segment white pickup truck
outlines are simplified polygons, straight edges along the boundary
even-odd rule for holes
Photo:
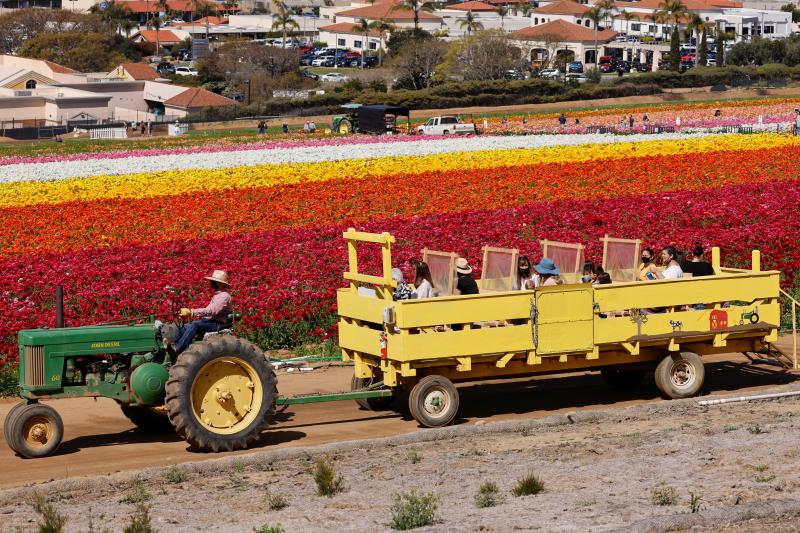
[[[436,116],[428,119],[426,123],[417,128],[417,133],[421,135],[437,135],[460,134],[475,134],[475,125],[471,123],[465,123],[455,116]]]

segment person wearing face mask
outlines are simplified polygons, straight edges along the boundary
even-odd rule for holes
[[[529,258],[526,256],[520,256],[518,259],[518,263],[517,274],[514,280],[513,287],[514,290],[526,290],[526,286],[529,281],[533,284],[533,275]]]
[[[659,271],[654,264],[651,263],[648,268],[648,272],[654,274],[657,279],[672,279],[683,278],[683,272],[678,261],[678,254],[675,248],[671,246],[666,246],[661,253],[661,260],[664,267],[664,271]]]
[[[646,281],[649,279],[656,279],[655,274],[651,274],[649,278],[647,275],[653,262],[654,256],[654,251],[650,248],[646,248],[641,251],[641,262],[638,268],[637,280],[642,281]]]

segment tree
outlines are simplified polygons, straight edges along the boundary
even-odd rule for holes
[[[154,55],[159,55],[160,51],[160,30],[163,24],[163,20],[159,17],[153,17],[150,22],[156,33],[156,54]]]
[[[358,32],[363,35],[364,39],[362,46],[361,55],[361,68],[364,69],[364,57],[368,48],[368,40],[369,34],[373,29],[373,24],[365,18],[360,18],[357,22],[357,24],[353,25],[352,29]]]
[[[708,51],[707,32],[705,26],[703,26],[700,42],[698,48],[698,62],[699,66],[707,66],[708,62]]]
[[[22,45],[38,35],[45,33],[55,33],[71,31],[87,33],[110,33],[114,31],[111,25],[96,13],[82,14],[64,10],[53,10],[37,8],[26,8],[16,10],[0,15],[0,53],[9,54],[16,54]]]
[[[614,0],[600,0],[595,4],[600,8],[602,15],[602,20],[605,21],[604,28],[609,28],[612,26],[613,16],[614,13],[617,9]]]
[[[792,14],[792,23],[800,23],[800,9],[794,4],[790,3],[783,5],[780,9],[784,12],[788,12]]]
[[[718,67],[722,67],[724,64],[724,55],[725,51],[724,44],[726,34],[723,32],[718,32],[716,38],[716,52],[715,65]]]
[[[657,39],[658,24],[663,23],[663,15],[660,11],[655,11],[646,16],[646,17],[649,22],[652,22],[653,30],[653,40]]]
[[[522,12],[523,16],[527,17],[529,13],[533,8],[533,6],[531,2],[527,0],[522,0],[518,5],[518,9]]]
[[[386,33],[390,33],[395,31],[396,27],[393,23],[383,18],[371,22],[371,25],[373,29],[379,32],[380,39],[380,43],[378,51],[378,58],[379,66],[382,66],[383,61],[382,56],[382,52],[384,44],[384,37]]]
[[[462,29],[466,29],[467,36],[470,36],[474,31],[478,31],[483,29],[483,24],[474,17],[472,11],[468,11],[465,17],[459,20],[459,25]]]
[[[72,31],[66,31],[57,33],[44,32],[26,41],[19,51],[19,56],[51,61],[82,72],[106,72],[118,65],[133,59],[138,59],[134,46],[130,41],[117,34],[109,32],[103,33]]]
[[[419,12],[431,12],[434,10],[434,6],[424,0],[402,0],[392,8],[392,11],[397,10],[406,10],[411,11],[413,15],[414,29],[419,31]]]
[[[681,0],[663,0],[659,5],[659,10],[663,15],[664,19],[670,21],[674,24],[671,38],[670,49],[670,69],[675,71],[679,70],[680,64],[680,34],[678,27],[681,20],[686,18],[688,12],[686,7]]]
[[[285,3],[279,0],[274,0],[274,4],[278,8],[278,12],[273,15],[272,29],[281,28],[283,37],[282,42],[282,48],[286,48],[287,30],[289,28],[299,29],[299,24],[294,19],[291,12],[288,8]]]
[[[210,27],[209,17],[217,13],[217,9],[215,5],[207,1],[202,1],[195,3],[195,13],[205,20],[205,36],[207,43],[209,40],[209,25]]]
[[[509,35],[500,29],[479,32],[454,44],[452,52],[448,52],[448,56],[452,55],[452,61],[447,62],[452,74],[460,75],[466,80],[495,80],[504,79],[508,70],[521,68],[524,61],[520,55],[519,51],[513,44]]]
[[[630,21],[637,18],[637,15],[624,9],[619,12],[621,17],[626,23],[626,34],[630,34]]]
[[[125,32],[127,36],[133,27],[131,18],[132,13],[126,4],[113,0],[107,3],[105,8],[101,8],[99,4],[95,4],[89,9],[90,13],[96,14],[105,22],[119,33]]]
[[[409,88],[417,90],[430,87],[437,67],[441,62],[448,48],[446,43],[431,37],[415,41],[413,46],[405,47],[392,57],[392,65],[397,75],[396,88]],[[396,32],[393,36],[401,32]]]
[[[700,33],[705,27],[705,22],[703,18],[696,13],[692,13],[689,18],[686,28],[687,33],[687,37],[693,36],[695,39],[695,44],[699,46],[699,41]]]
[[[598,27],[604,16],[602,7],[598,5],[594,5],[594,6],[585,11],[582,16],[592,21],[594,28],[594,62],[596,66],[598,63]]]
[[[507,7],[503,5],[498,5],[495,9],[496,12],[501,19],[501,29],[504,29],[504,18],[508,15],[509,11]]]

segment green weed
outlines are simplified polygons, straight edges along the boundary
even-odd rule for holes
[[[656,487],[651,492],[651,501],[654,505],[667,506],[676,505],[678,502],[678,494],[676,489],[670,486]]]
[[[252,529],[256,533],[284,533],[284,529],[280,525],[272,526],[266,525],[262,525],[261,527]]]
[[[343,491],[345,489],[343,476],[337,475],[334,467],[328,458],[324,458],[317,461],[314,473],[314,478],[317,488],[317,494],[321,496],[326,496],[331,497]]]
[[[40,493],[36,493],[33,498],[32,504],[35,512],[40,515],[41,519],[38,524],[38,528],[39,533],[62,533],[65,524],[67,520],[65,516],[60,514],[56,508],[47,500],[45,496]]]
[[[267,504],[269,509],[275,511],[280,510],[288,506],[289,502],[287,498],[282,494],[273,494],[268,488],[265,492],[265,501]]]
[[[136,506],[136,511],[131,517],[130,523],[124,528],[123,533],[155,533],[155,530],[152,525],[148,506],[142,503],[138,503]]]
[[[755,434],[754,435],[766,433],[766,431],[761,428],[758,424],[754,424],[747,427],[747,431],[751,434]]]
[[[167,471],[163,473],[164,479],[168,482],[174,484],[182,483],[188,479],[188,475],[184,469],[176,465],[172,465]]]
[[[538,494],[544,491],[544,483],[533,474],[530,474],[520,479],[512,490],[512,494],[517,497]]]
[[[700,508],[700,506],[701,498],[693,493],[694,492],[690,492],[690,509],[691,513],[695,513],[699,512]]]
[[[3,365],[0,365],[0,397],[18,397],[20,392],[19,387],[18,366],[10,364]]]
[[[124,503],[139,504],[151,499],[152,498],[151,494],[147,491],[141,478],[136,477],[130,481],[128,485],[128,489],[125,498],[120,502]]]
[[[412,450],[409,454],[409,459],[411,463],[412,464],[416,464],[423,460],[423,455],[419,452],[416,450]]]
[[[394,501],[390,509],[392,516],[389,526],[393,529],[398,530],[407,530],[432,524],[436,518],[436,512],[438,508],[438,497],[432,493],[418,493],[415,489],[408,493],[398,493],[394,495]]]
[[[498,505],[503,500],[498,487],[496,483],[492,482],[484,482],[479,488],[478,492],[475,497],[474,500],[476,507],[481,508],[492,507]]]

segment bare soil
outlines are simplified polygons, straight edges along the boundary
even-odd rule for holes
[[[800,511],[797,445],[800,435],[797,398],[702,407],[695,400],[661,401],[649,382],[628,393],[609,390],[596,374],[462,386],[462,418],[451,428],[418,431],[416,424],[395,414],[360,411],[351,402],[300,406],[280,419],[259,450],[221,456],[188,453],[184,442],[139,433],[128,425],[113,405],[74,403],[72,412],[61,409],[69,400],[54,403],[64,417],[68,434],[60,455],[30,462],[12,456],[8,449],[0,449],[0,465],[5,486],[38,479],[64,477],[66,473],[128,471],[104,476],[77,477],[0,491],[0,531],[34,531],[37,518],[29,502],[34,490],[45,494],[68,519],[66,531],[87,531],[91,517],[95,530],[121,531],[135,507],[131,500],[145,499],[157,531],[250,531],[265,524],[280,525],[287,531],[388,531],[393,494],[414,489],[435,494],[439,502],[436,523],[419,531],[665,531],[676,530],[731,531],[796,531]],[[721,358],[707,365],[708,392],[715,394],[800,390],[795,376],[772,367]],[[331,383],[349,377],[349,368],[333,368],[280,377],[283,390],[308,388],[312,378],[318,389],[337,390]],[[346,491],[330,498],[316,495],[312,471],[317,458],[329,457],[345,481]],[[489,480],[498,484],[503,501],[498,506],[478,509],[473,502],[479,485]],[[537,496],[514,497],[510,492],[519,478],[530,473],[544,481],[545,491]],[[165,479],[166,468],[129,469],[178,463],[188,479],[174,484]],[[652,491],[672,486],[678,495],[673,506],[653,503]],[[284,495],[290,504],[283,510],[270,510],[265,498],[267,492]],[[699,498],[699,513],[690,513],[691,494]],[[137,477],[146,494],[131,489]]]

